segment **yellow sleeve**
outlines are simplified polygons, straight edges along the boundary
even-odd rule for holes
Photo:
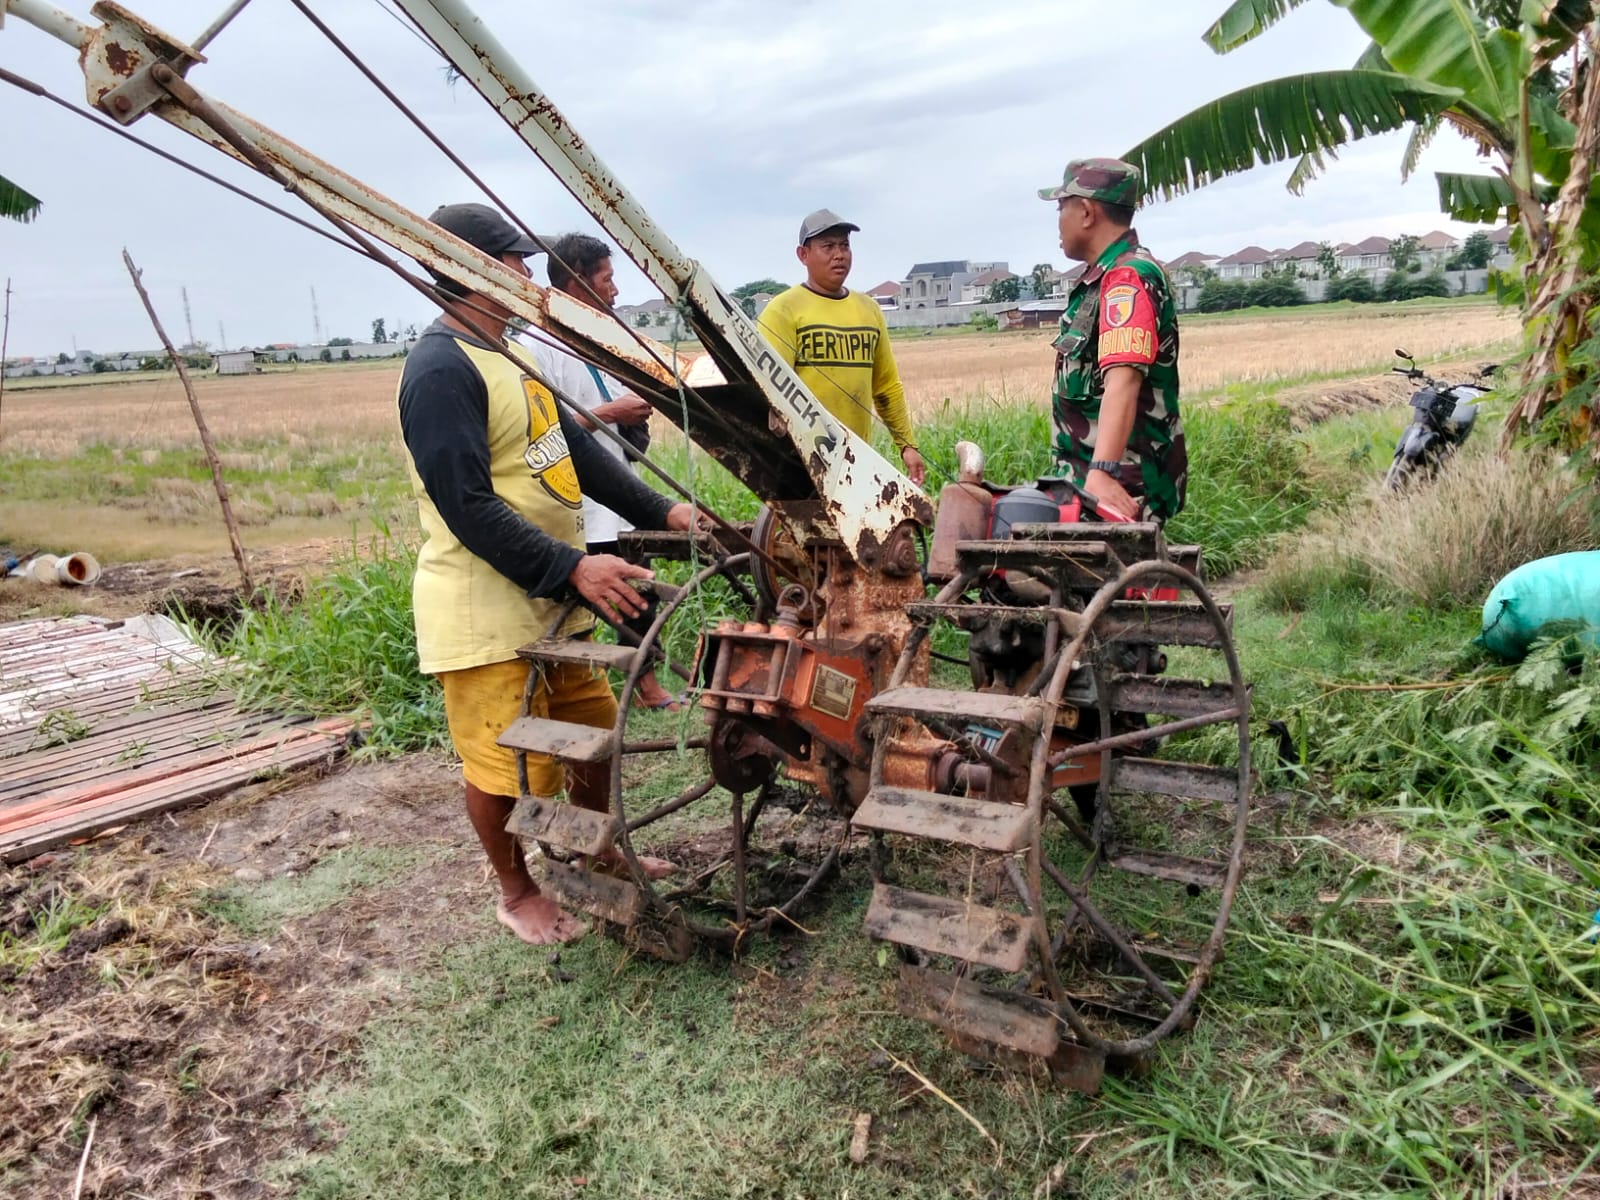
[[[884,317],[876,301],[869,301],[875,311],[875,321],[880,333],[873,369],[873,403],[878,414],[890,431],[896,450],[915,445],[913,430],[905,400],[904,388],[898,374]]]
[[[778,356],[793,369],[796,361],[797,326],[795,308],[780,295],[769,302],[758,318],[758,325],[761,332]]]

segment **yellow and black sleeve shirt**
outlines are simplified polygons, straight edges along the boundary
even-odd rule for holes
[[[888,428],[897,450],[916,444],[881,307],[869,297],[853,291],[840,298],[824,296],[803,285],[795,285],[774,298],[761,313],[758,324],[772,348],[789,364],[816,399],[854,434],[870,440],[872,415],[875,410]]]
[[[561,593],[584,550],[582,503],[585,492],[642,528],[663,528],[672,502],[649,487],[559,409],[549,390],[529,371],[521,371],[496,350],[435,321],[408,354],[398,389],[399,416],[424,538],[412,591],[421,670],[435,673],[510,660],[519,646],[549,633]],[[579,608],[564,631],[571,633],[593,625],[593,616]]]

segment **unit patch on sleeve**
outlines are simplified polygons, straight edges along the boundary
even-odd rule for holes
[[[1133,315],[1138,289],[1130,285],[1122,284],[1104,290],[1104,324],[1111,328],[1122,328]]]
[[[1117,365],[1149,365],[1155,362],[1158,349],[1157,320],[1154,304],[1136,270],[1130,266],[1120,266],[1108,271],[1102,282],[1098,347],[1098,360],[1101,368]]]

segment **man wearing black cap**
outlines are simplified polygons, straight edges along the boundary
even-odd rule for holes
[[[881,308],[873,299],[844,287],[853,262],[849,235],[860,227],[823,208],[806,216],[800,228],[797,257],[806,270],[806,281],[776,296],[760,314],[759,325],[767,340],[823,406],[855,435],[869,440],[874,409],[887,426],[909,476],[919,487],[925,480],[925,465],[913,442],[913,433]]]
[[[586,555],[581,503],[587,491],[642,528],[689,529],[694,513],[651,490],[562,411],[532,367],[521,369],[500,352],[509,313],[500,303],[433,272],[450,300],[407,357],[399,388],[399,413],[424,539],[418,558],[412,594],[420,667],[441,679],[452,742],[463,763],[468,814],[502,889],[496,917],[522,939],[535,945],[569,940],[584,933],[584,926],[539,892],[526,867],[518,840],[505,829],[518,789],[515,755],[495,742],[521,712],[528,669],[516,656],[516,647],[550,634],[562,593],[571,587],[610,621],[640,614],[645,605],[630,581],[653,573],[614,556]],[[612,726],[617,710],[607,679],[585,667],[550,666],[529,698],[532,714],[596,726]],[[430,221],[526,278],[525,258],[540,249],[486,205],[462,204],[440,207]],[[571,801],[589,808],[606,809],[609,763],[574,772],[568,790]],[[528,780],[531,793],[551,797],[562,789],[562,768],[556,761],[529,755]],[[588,610],[578,609],[558,632],[585,637],[595,623]]]

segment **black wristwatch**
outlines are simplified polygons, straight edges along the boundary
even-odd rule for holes
[[[1114,476],[1120,473],[1122,463],[1103,460],[1092,460],[1087,467],[1090,472],[1100,471]]]

